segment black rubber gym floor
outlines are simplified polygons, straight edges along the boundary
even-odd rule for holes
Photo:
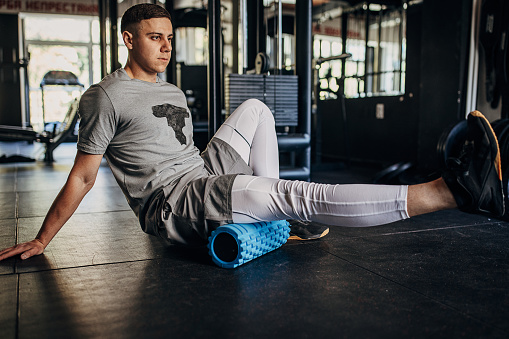
[[[302,242],[292,241],[277,250],[232,270],[223,269],[214,265],[206,251],[169,247],[142,232],[107,166],[103,163],[95,186],[74,215],[41,256],[25,261],[9,259],[0,263],[0,338],[350,338],[428,338],[509,338],[509,222],[449,210],[384,226],[368,228],[331,228],[330,234],[322,240]],[[55,151],[56,162],[50,166],[41,162],[0,164],[0,248],[34,238],[46,212],[67,176],[73,160],[76,145],[64,144]],[[314,181],[331,182],[362,181],[361,171],[334,170],[314,173]],[[0,143],[0,154],[32,155],[38,146],[19,143]]]

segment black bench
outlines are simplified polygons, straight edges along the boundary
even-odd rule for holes
[[[11,141],[19,141],[40,142],[45,144],[45,153],[44,162],[51,163],[54,161],[53,152],[56,148],[72,134],[78,120],[78,99],[75,99],[71,104],[64,119],[61,124],[54,124],[54,127],[52,131],[37,132],[30,127],[23,127],[0,125],[0,140]]]

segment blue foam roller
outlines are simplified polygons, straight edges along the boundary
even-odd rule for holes
[[[218,227],[211,235],[208,239],[208,249],[214,263],[223,268],[234,268],[280,247],[285,244],[289,236],[290,229],[289,224],[285,219],[280,221],[264,222],[245,224],[230,224]]]

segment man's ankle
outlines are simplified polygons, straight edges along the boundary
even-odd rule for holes
[[[409,186],[407,198],[407,211],[410,217],[423,214],[439,211],[439,210],[452,209],[457,207],[455,199],[447,185],[442,178],[440,178],[427,183]]]

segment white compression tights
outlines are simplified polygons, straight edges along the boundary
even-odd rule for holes
[[[230,144],[241,156],[253,170],[254,176],[239,175],[234,181],[232,195],[233,221],[240,223],[292,219],[316,221],[331,225],[346,226],[371,226],[384,224],[408,218],[407,207],[407,186],[363,185],[331,185],[279,179],[279,166],[277,140],[273,115],[266,105],[257,100],[248,100],[240,106],[225,122],[214,136]]]

